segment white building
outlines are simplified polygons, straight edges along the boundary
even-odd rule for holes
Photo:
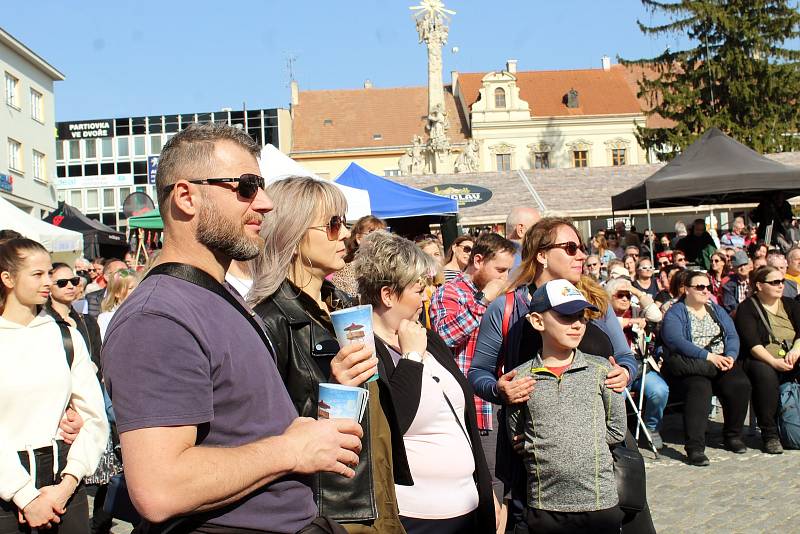
[[[64,75],[18,40],[0,28],[0,73],[3,77],[3,104],[0,110],[0,194],[15,205],[39,218],[56,207],[54,182],[55,172],[55,130],[54,81],[64,81]]]

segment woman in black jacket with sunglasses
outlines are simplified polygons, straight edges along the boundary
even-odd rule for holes
[[[741,358],[744,369],[750,379],[753,390],[752,398],[763,441],[763,451],[769,454],[781,454],[783,450],[778,435],[776,419],[779,402],[779,384],[797,374],[800,357],[800,304],[796,300],[781,296],[785,285],[784,276],[776,267],[762,266],[753,275],[754,294],[739,305],[735,319],[735,324],[741,340]]]

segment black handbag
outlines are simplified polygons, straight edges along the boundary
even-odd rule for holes
[[[711,362],[705,359],[695,358],[690,357],[674,352],[669,351],[665,345],[664,361],[663,366],[668,374],[675,377],[694,376],[701,376],[712,378],[717,376],[718,370],[716,366]],[[715,313],[711,307],[707,304],[706,308],[707,312],[719,328],[719,334],[706,345],[705,349],[709,351],[714,344],[724,337],[724,329]]]
[[[611,447],[616,485],[620,508],[625,512],[641,512],[645,507],[647,502],[646,493],[646,479],[644,459],[638,449],[632,449],[625,446],[624,442]]]

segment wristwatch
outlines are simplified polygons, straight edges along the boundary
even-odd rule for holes
[[[415,351],[410,351],[412,352],[407,352],[402,355],[402,359],[405,359],[421,363],[423,362],[423,356],[417,352]]]
[[[475,293],[475,299],[476,301],[481,303],[484,302],[485,298],[485,295],[483,291],[477,291],[479,292]]]

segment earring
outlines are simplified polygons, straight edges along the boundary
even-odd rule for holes
[[[547,269],[548,267],[548,263],[546,259],[543,262],[543,269]]]

